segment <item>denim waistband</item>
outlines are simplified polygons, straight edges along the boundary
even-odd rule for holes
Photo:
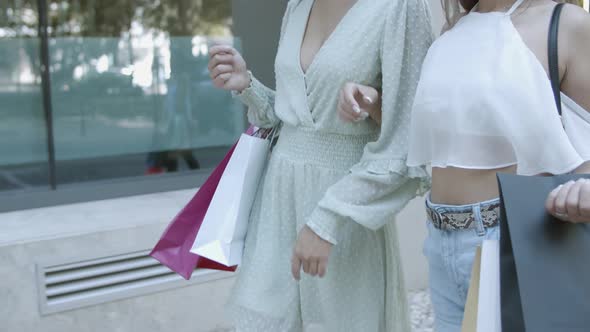
[[[458,230],[475,228],[482,231],[486,228],[498,226],[499,222],[499,216],[500,200],[499,198],[467,205],[451,205],[432,203],[428,193],[426,200],[426,210],[429,220],[435,228],[443,230]]]

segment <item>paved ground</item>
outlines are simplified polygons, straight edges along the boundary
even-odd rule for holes
[[[433,312],[428,291],[413,292],[409,296],[410,307],[413,332],[434,332],[433,326],[434,318]]]

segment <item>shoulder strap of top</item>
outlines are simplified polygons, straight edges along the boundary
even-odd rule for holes
[[[523,4],[525,0],[517,0],[513,5],[506,13],[506,15],[510,16]]]
[[[551,19],[549,33],[548,47],[549,71],[555,102],[560,115],[562,113],[560,80],[559,73],[558,41],[558,36],[560,16],[565,3],[561,3],[556,5]]]

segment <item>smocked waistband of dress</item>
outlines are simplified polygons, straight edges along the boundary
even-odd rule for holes
[[[277,144],[273,153],[275,153],[293,160],[308,163],[315,164],[323,167],[348,169],[355,164],[361,159],[364,148],[366,144],[377,140],[379,134],[349,135],[321,132],[310,128],[287,126],[282,127]]]

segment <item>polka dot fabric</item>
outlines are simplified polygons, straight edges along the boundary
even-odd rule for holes
[[[252,85],[238,97],[249,107],[248,118],[261,127],[282,126],[279,140],[271,155],[251,216],[243,262],[231,297],[229,309],[239,331],[350,331],[375,332],[388,331],[405,332],[410,330],[394,217],[411,199],[427,190],[429,178],[425,168],[406,167],[410,113],[423,59],[433,38],[427,0],[358,0],[322,47],[305,74],[300,66],[299,55],[307,20],[314,0],[290,1],[284,19],[275,66],[277,91],[269,90],[254,78]],[[321,279],[306,276],[298,283],[291,277],[290,260],[298,232],[306,224],[321,237],[334,244],[326,277]],[[340,88],[348,81],[380,87],[383,95],[382,127],[370,120],[359,123],[346,123],[339,119],[336,108]]]

